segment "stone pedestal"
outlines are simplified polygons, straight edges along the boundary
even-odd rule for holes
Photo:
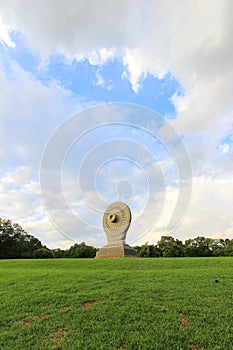
[[[107,245],[101,248],[96,254],[96,258],[107,258],[126,257],[136,257],[137,251],[125,243],[120,245],[116,245],[112,246],[113,245]]]

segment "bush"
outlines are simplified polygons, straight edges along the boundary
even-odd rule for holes
[[[36,258],[53,258],[53,254],[52,251],[51,251],[47,248],[44,247],[36,250],[35,251],[34,253]]]

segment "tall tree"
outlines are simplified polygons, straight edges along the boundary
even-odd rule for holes
[[[12,223],[12,221],[3,219],[0,218],[0,258],[30,258],[34,257],[34,252],[35,250],[43,247],[40,241],[36,238],[28,234],[20,225],[16,223]]]
[[[226,255],[229,256],[233,256],[233,239],[229,240],[229,238],[226,243]]]
[[[209,238],[206,238],[202,236],[198,236],[198,237],[191,239],[186,240],[185,243],[185,255],[188,256],[201,256],[199,257],[212,256],[213,254],[213,239]]]
[[[86,245],[83,241],[81,244],[77,244],[77,243],[70,247],[70,249],[66,252],[66,256],[68,257],[77,258],[92,258],[96,256],[96,253],[97,249],[91,246]]]
[[[137,250],[137,256],[140,257],[158,257],[160,256],[160,252],[159,248],[155,245],[151,245],[145,244],[144,245],[135,247],[133,248]]]
[[[178,257],[183,256],[183,242],[177,239],[173,239],[175,238],[171,236],[162,236],[157,245],[163,257]]]

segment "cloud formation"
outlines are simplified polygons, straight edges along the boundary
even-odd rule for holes
[[[183,92],[178,91],[170,98],[177,112],[173,117],[172,124],[182,136],[190,153],[194,174],[193,200],[189,212],[180,229],[180,235],[184,237],[202,229],[208,234],[222,232],[230,232],[232,225],[231,215],[229,209],[233,206],[228,192],[232,185],[233,133],[232,121],[233,115],[232,97],[233,93],[233,18],[233,3],[229,0],[183,1],[163,0],[154,2],[149,0],[94,0],[46,1],[32,2],[28,0],[0,0],[0,41],[13,48],[12,31],[22,32],[30,48],[38,52],[45,68],[51,54],[62,53],[68,62],[73,59],[80,60],[88,59],[91,65],[100,66],[115,57],[120,58],[125,66],[124,78],[128,79],[135,93],[139,94],[145,78],[151,75],[160,78],[170,74],[180,83]],[[68,116],[84,106],[82,100],[54,82],[46,85],[40,82],[31,74],[27,73],[12,60],[0,68],[1,142],[0,147],[2,208],[3,214],[24,222],[22,213],[27,212],[29,217],[36,218],[42,210],[38,198],[38,177],[39,163],[43,148],[55,128]],[[171,198],[178,196],[173,186],[169,192]],[[105,85],[100,73],[97,77],[97,84]],[[152,230],[148,237],[154,241],[157,233]],[[165,225],[162,220],[157,230],[163,232]],[[167,213],[171,212],[172,204],[168,204]],[[24,196],[29,190],[34,196]],[[85,106],[94,103],[90,100]],[[15,205],[10,209],[9,202]],[[211,219],[214,212],[215,221]],[[35,227],[35,220],[31,226]]]
[[[50,227],[50,233],[55,231],[46,219],[47,227],[45,231],[44,218],[44,210],[41,198],[39,180],[39,174],[40,162],[44,148],[51,134],[68,113],[71,114],[84,106],[81,103],[73,99],[73,96],[67,91],[55,85],[45,86],[40,83],[29,74],[22,70],[16,63],[8,61],[8,72],[1,71],[0,76],[1,93],[0,100],[1,107],[0,118],[1,123],[0,132],[0,159],[1,163],[0,174],[0,197],[1,217],[5,218],[9,218],[16,222],[18,222],[31,232],[48,241],[43,233],[48,231],[48,227]],[[42,232],[38,233],[38,227],[43,227]],[[60,233],[56,233],[54,239],[57,234],[60,238]]]
[[[32,48],[38,50],[44,59],[54,52],[62,52],[68,57],[80,59],[84,57],[88,58],[92,64],[101,64],[115,55],[122,57],[127,70],[126,75],[129,79],[134,90],[138,93],[144,77],[149,73],[160,78],[170,71],[184,88],[184,96],[174,96],[173,101],[179,116],[177,126],[181,132],[188,132],[206,127],[210,119],[215,120],[223,114],[229,113],[232,107],[232,74],[233,46],[231,38],[233,30],[232,20],[233,4],[230,0],[183,1],[175,2],[171,0],[160,1],[124,0],[104,0],[100,2],[94,0],[82,1],[73,0],[68,3],[62,0],[58,2],[50,1],[40,1],[33,4],[29,1],[1,1],[0,6],[3,22],[6,26],[2,39],[9,43],[6,29],[15,29],[24,32],[27,40]]]

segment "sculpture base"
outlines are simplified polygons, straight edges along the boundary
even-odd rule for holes
[[[120,245],[112,246],[108,245],[110,246],[107,245],[101,248],[96,254],[96,258],[109,258],[128,257],[136,257],[137,253],[135,249],[126,244],[122,244]]]

